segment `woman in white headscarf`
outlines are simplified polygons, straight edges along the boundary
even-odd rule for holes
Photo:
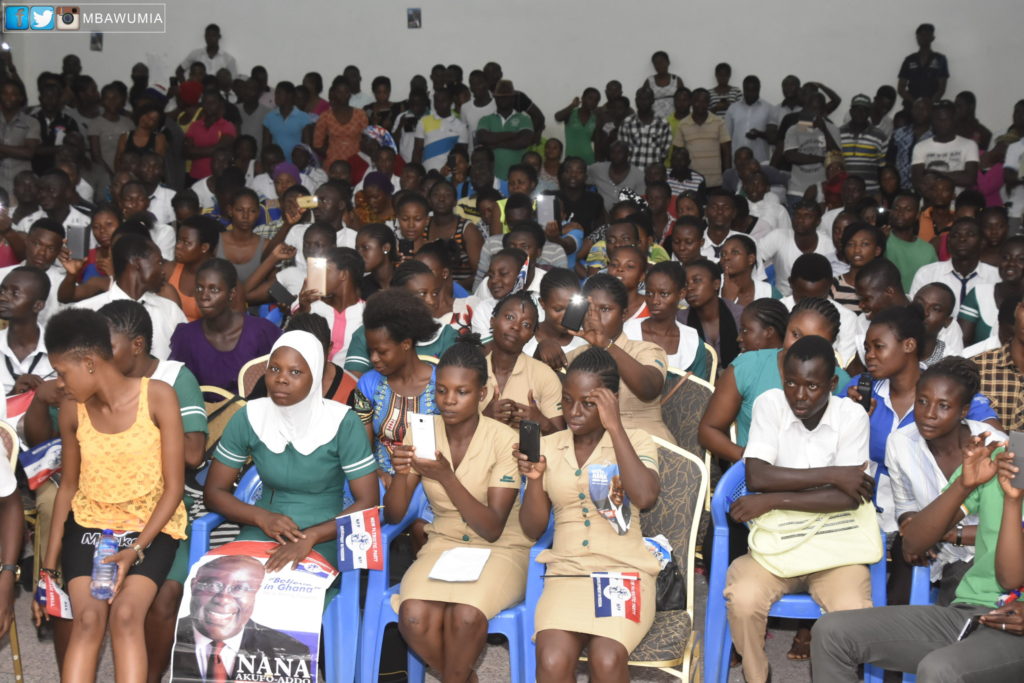
[[[359,417],[344,404],[322,398],[323,346],[309,332],[291,331],[281,336],[272,349],[265,376],[268,396],[250,402],[233,416],[216,448],[204,491],[207,507],[242,525],[238,540],[271,540],[279,542],[266,566],[270,572],[298,563],[314,549],[335,564],[336,515],[378,506],[377,464]],[[263,483],[263,497],[254,504],[242,503],[231,494],[237,472],[251,457]],[[345,506],[344,485],[347,479],[354,502]]]

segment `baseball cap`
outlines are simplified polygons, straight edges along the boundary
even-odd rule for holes
[[[871,99],[868,95],[864,94],[858,94],[852,98],[851,103],[851,108],[860,107],[871,107],[872,103]]]

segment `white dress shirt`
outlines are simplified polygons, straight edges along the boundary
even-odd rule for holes
[[[792,222],[788,211],[785,207],[774,194],[768,193],[759,202],[753,202],[748,199],[748,204],[750,208],[750,215],[757,217],[766,221],[771,225],[773,230],[792,229]]]
[[[150,202],[149,211],[156,219],[158,223],[167,224],[171,224],[176,218],[172,205],[172,201],[175,195],[174,190],[162,185],[158,185],[155,191],[149,196]]]
[[[31,374],[44,379],[51,379],[50,375],[54,374],[48,358],[44,341],[44,330],[40,325],[37,346],[22,360],[18,359],[8,344],[9,329],[0,330],[0,353],[3,357],[3,361],[0,365],[0,378],[5,396],[11,393],[18,377],[24,374]]]
[[[193,627],[195,647],[195,654],[201,679],[206,681],[208,672],[206,670],[214,645],[214,641],[204,635]],[[220,653],[220,658],[231,681],[234,661],[240,649],[241,641],[244,635],[244,627],[239,633],[223,641],[224,645]]]
[[[937,464],[925,439],[921,436],[915,423],[911,423],[890,434],[886,444],[885,462],[889,472],[896,519],[900,518],[903,514],[922,510],[935,500],[947,486],[948,480]],[[941,579],[943,565],[956,561],[970,562],[974,556],[973,546],[958,547],[948,543],[940,543],[938,557],[931,563],[931,577],[933,582]],[[990,433],[986,443],[1005,441],[1007,436],[986,423],[972,420],[964,420],[973,436]],[[973,515],[963,519],[964,525],[977,525],[978,519]]]
[[[772,149],[765,138],[747,139],[746,134],[751,130],[758,130],[762,133],[766,132],[768,126],[774,124],[775,107],[760,98],[751,105],[742,99],[731,104],[725,115],[725,124],[733,142],[734,149],[740,146],[746,146],[750,148],[756,160],[765,164],[771,159]]]
[[[71,226],[91,226],[91,218],[74,207],[69,205],[69,212],[63,223],[65,230]],[[37,211],[21,219],[13,228],[19,231],[27,233],[35,222],[40,219],[49,217],[44,209],[38,209]]]
[[[961,286],[961,277],[954,269],[952,260],[947,261],[939,261],[920,267],[914,277],[909,294],[911,298],[925,285],[935,282],[940,282],[947,285],[953,292],[956,303],[952,312],[953,319],[956,321],[959,310]],[[966,284],[966,291],[971,292],[976,285],[983,283],[995,284],[1000,282],[999,270],[994,266],[979,261],[977,267],[974,272],[968,275],[969,279]]]
[[[152,355],[161,360],[168,359],[170,351],[170,340],[173,333],[178,324],[186,323],[187,319],[179,306],[172,301],[151,292],[146,292],[137,301],[143,304],[152,319],[153,331]],[[134,300],[118,286],[116,282],[111,282],[108,291],[81,301],[76,305],[96,311],[109,302],[120,300]]]
[[[744,460],[755,458],[776,466],[797,469],[807,469],[820,467],[861,465],[869,460],[869,436],[870,426],[868,416],[861,406],[849,399],[830,395],[828,405],[818,425],[810,431],[792,411],[782,389],[771,389],[762,394],[754,402],[747,446],[744,453]]]

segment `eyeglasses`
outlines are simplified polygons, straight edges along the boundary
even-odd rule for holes
[[[259,586],[255,587],[245,584],[235,584],[227,585],[219,581],[200,581],[195,584],[195,590],[199,592],[217,594],[225,593],[233,597],[237,597],[259,591]]]

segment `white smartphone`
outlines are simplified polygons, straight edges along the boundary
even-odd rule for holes
[[[412,439],[412,444],[415,448],[417,458],[436,460],[436,446],[433,416],[419,413],[408,413],[409,428]]]
[[[537,215],[537,222],[543,227],[549,223],[555,221],[554,208],[554,197],[545,195],[539,195],[536,197]]]
[[[319,292],[321,296],[326,295],[326,271],[327,259],[323,257],[311,257],[307,259],[307,282],[308,288]]]

